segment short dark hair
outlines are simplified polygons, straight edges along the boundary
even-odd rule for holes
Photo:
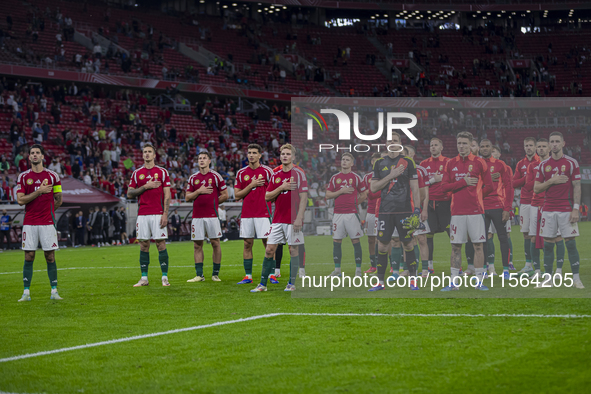
[[[375,159],[379,159],[381,158],[381,154],[377,152],[376,152],[372,154],[371,159],[371,160]]]
[[[492,149],[494,150],[498,150],[496,151],[501,152],[501,150],[499,146],[497,145],[493,145]]]
[[[533,141],[534,144],[536,144],[537,140],[536,142],[536,138],[532,137],[527,137],[524,139],[524,143],[528,141]]]
[[[142,153],[143,151],[146,147],[148,147],[152,148],[154,153],[156,153],[156,150],[153,144],[149,142],[146,142],[142,148]]]
[[[550,133],[549,139],[554,136],[559,136],[563,142],[564,140],[564,138],[562,133],[557,131]]]
[[[488,139],[484,139],[480,141],[480,144],[484,143],[482,142],[487,142],[492,145],[492,142]]]
[[[198,155],[198,156],[202,155],[206,155],[211,161],[212,157],[212,156],[210,152],[208,151],[201,151]]]
[[[541,142],[549,143],[548,139],[545,138],[541,138],[537,140],[538,143]]]
[[[251,149],[257,149],[259,153],[262,153],[263,151],[262,147],[258,144],[249,144],[247,150],[247,151]]]
[[[456,137],[457,139],[462,138],[467,138],[471,143],[474,139],[472,133],[471,133],[467,131],[463,131],[459,133],[458,133]]]
[[[416,154],[416,150],[417,151],[415,147],[411,145],[405,145],[404,148],[406,148],[407,152],[410,153],[409,150],[410,149],[412,149],[414,153],[415,152]]]
[[[29,152],[28,152],[30,155],[31,150],[37,148],[39,149],[42,155],[45,155],[45,151],[43,147],[39,144],[34,144],[29,148]]]

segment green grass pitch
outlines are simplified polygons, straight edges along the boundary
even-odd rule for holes
[[[591,307],[591,300],[584,298],[483,298],[434,299],[430,298],[294,298],[284,291],[289,266],[285,257],[279,285],[269,285],[268,293],[250,294],[260,274],[263,250],[259,241],[255,247],[254,285],[236,285],[243,277],[241,240],[223,243],[221,282],[211,282],[211,246],[206,246],[205,283],[186,283],[195,275],[191,242],[169,244],[171,288],[162,288],[155,245],[151,248],[150,287],[132,288],[139,278],[139,246],[63,249],[56,253],[61,301],[51,301],[43,254],[38,251],[31,289],[32,302],[17,303],[22,291],[23,251],[0,253],[0,392],[21,393],[233,393],[303,392],[482,393],[584,393],[591,387],[591,374],[588,368],[591,351],[591,317]],[[10,357],[223,322],[270,314],[278,315],[121,342],[8,361]],[[591,288],[590,223],[582,223],[578,246],[581,258],[581,279]],[[445,235],[435,236],[435,271],[449,270],[450,245]],[[320,244],[330,238],[306,237],[308,260],[315,254],[331,257],[332,249]],[[516,268],[524,266],[522,237],[517,226],[512,233]],[[350,241],[343,242],[343,268],[353,264]],[[488,316],[493,314],[574,315],[570,317],[541,317]],[[368,268],[367,243],[364,238],[364,269]],[[571,272],[567,255],[563,272]],[[327,275],[331,269],[330,259],[326,263]]]

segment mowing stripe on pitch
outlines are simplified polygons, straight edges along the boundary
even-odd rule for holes
[[[395,314],[384,314],[370,313],[366,314],[356,313],[273,313],[244,318],[190,327],[134,336],[64,348],[21,355],[0,359],[0,363],[71,351],[131,341],[141,339],[173,334],[226,325],[280,316],[313,316],[336,317],[470,317],[474,318],[487,317],[504,317],[527,318],[591,318],[591,315],[574,315],[570,314],[560,315],[526,314],[421,314],[407,314],[403,313]]]

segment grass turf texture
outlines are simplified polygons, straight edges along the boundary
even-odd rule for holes
[[[0,363],[0,390],[23,393],[72,393],[285,392],[447,392],[519,392],[585,392],[591,382],[585,363],[589,360],[591,319],[503,317],[276,316],[268,318],[8,362]],[[222,282],[211,282],[211,246],[206,246],[205,283],[185,283],[195,275],[190,242],[169,244],[171,288],[162,288],[156,250],[152,245],[149,287],[131,288],[139,278],[139,246],[68,249],[57,252],[61,301],[49,301],[49,286],[42,254],[38,252],[31,290],[32,302],[16,303],[22,291],[23,252],[0,253],[0,303],[3,344],[0,348],[0,358],[273,313],[305,313],[546,314],[590,314],[591,301],[587,299],[293,299],[283,291],[288,271],[287,257],[283,262],[281,285],[270,285],[268,293],[254,294],[247,292],[255,286],[264,254],[259,241],[255,248],[254,285],[235,285],[243,277],[241,241],[223,243]],[[582,282],[590,286],[588,262],[591,246],[581,240],[591,232],[591,224],[582,223],[579,244]],[[435,236],[435,269],[449,271],[450,247],[445,235]],[[523,266],[523,240],[516,226],[512,234],[517,269]],[[343,267],[353,266],[349,240],[344,242]],[[307,254],[315,253],[321,237],[306,238]],[[368,268],[366,244],[364,239],[364,270]],[[562,272],[570,271],[567,258]],[[330,273],[330,259],[326,267]]]

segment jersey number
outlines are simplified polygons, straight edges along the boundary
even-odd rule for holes
[[[451,229],[454,235],[455,233],[456,235],[457,227],[458,226],[452,225],[451,225]]]
[[[25,241],[26,239],[26,232],[23,232],[22,235],[22,240]]]
[[[544,227],[545,225],[545,218],[542,218],[541,223],[541,227]]]

